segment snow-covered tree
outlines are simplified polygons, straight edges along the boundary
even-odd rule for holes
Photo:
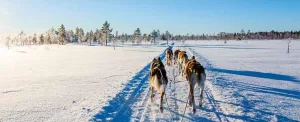
[[[50,34],[47,34],[46,41],[46,43],[51,44],[51,39]]]
[[[146,44],[147,38],[147,34],[145,34],[147,33],[143,34],[142,40],[144,40]]]
[[[68,37],[68,42],[72,43],[74,40],[74,34],[73,30],[71,30],[68,32],[68,36],[67,39]]]
[[[156,38],[157,40],[161,40],[162,38],[161,39],[162,34],[161,34],[159,29],[157,29],[156,33],[157,37]]]
[[[158,36],[158,34],[154,29],[152,33],[151,32],[152,35],[153,43],[156,44],[156,39]]]
[[[77,27],[75,31],[75,40],[77,40],[77,43],[81,43],[81,40],[79,39],[81,35],[80,34],[80,29]]]
[[[169,43],[169,39],[171,35],[170,34],[167,30],[165,34],[166,37],[167,43],[168,45]]]
[[[56,44],[58,40],[58,38],[57,40],[58,36],[56,31],[53,27],[47,31],[46,32],[45,36],[46,35],[47,35],[46,42],[46,43],[50,44],[55,43]],[[28,40],[30,40],[29,38]]]
[[[37,43],[37,39],[36,34],[34,34],[32,40],[33,44],[36,44]]]
[[[118,31],[116,31],[115,38],[113,39],[113,43],[114,51],[116,49],[115,46],[116,48],[116,43],[118,40]]]
[[[138,29],[134,31],[134,39],[138,45],[139,43],[140,45],[141,39],[141,33],[139,28],[136,28]]]
[[[245,35],[245,32],[242,28],[241,33],[241,39],[244,39]]]
[[[94,34],[92,30],[89,32],[88,40],[90,47],[92,44],[93,39],[94,41]]]
[[[65,43],[66,39],[66,33],[64,25],[62,24],[58,30],[59,40],[59,44],[61,44],[61,45]]]
[[[151,41],[151,37],[150,33],[147,37],[147,40],[148,42]]]
[[[79,35],[78,40],[79,38],[80,42],[84,42],[84,37],[85,33],[83,29],[81,27],[79,30]]]
[[[5,45],[6,45],[9,51],[10,48],[10,43],[11,37],[9,35],[7,38],[6,36],[6,41]]]
[[[24,34],[23,29],[18,36],[19,36],[19,39],[21,43],[21,45],[24,45],[25,36],[25,32]]]
[[[129,38],[127,34],[126,32],[125,35],[125,41],[126,43],[129,39]]]
[[[89,32],[86,32],[86,35],[84,37],[84,42],[87,43],[88,43],[90,39],[90,35]]]
[[[125,36],[123,32],[120,39],[123,46],[124,46],[125,41],[125,39],[126,41]]]
[[[44,38],[43,34],[41,34],[40,39],[40,44],[44,44]]]

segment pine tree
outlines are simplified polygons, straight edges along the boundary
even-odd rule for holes
[[[147,36],[147,34],[145,34],[147,33],[143,34],[142,40],[144,40],[146,44]]]
[[[141,40],[141,33],[139,28],[138,27],[136,31],[135,29],[134,36],[134,40],[135,40],[137,44],[139,44]]]
[[[127,42],[129,38],[128,37],[127,33],[125,33],[125,42]]]
[[[35,44],[37,43],[37,38],[35,33],[33,36],[32,42],[34,43],[32,44]]]
[[[59,39],[59,44],[61,44],[61,45],[65,43],[66,37],[66,33],[64,25],[62,24],[59,29],[58,31]]]
[[[148,43],[151,39],[151,37],[150,33],[147,37],[147,38]]]
[[[23,30],[22,30],[19,35],[19,40],[21,41],[21,45],[24,45],[24,38],[25,34]]]
[[[152,34],[153,42],[155,45],[156,43],[156,38],[158,37],[158,33],[154,30],[153,31],[151,34]]]
[[[49,44],[51,44],[51,39],[50,34],[47,34],[46,42]]]
[[[158,28],[156,32],[157,38],[156,36],[157,40],[161,40],[162,38],[162,36],[159,29]]]
[[[74,33],[72,29],[70,32],[70,36],[69,39],[70,37],[70,42],[73,43],[74,39]]]
[[[101,31],[102,35],[102,39],[105,40],[105,45],[107,46],[108,39],[110,38],[110,34],[112,31],[112,29],[110,29],[110,25],[106,20],[102,27]]]
[[[92,30],[91,30],[89,34],[89,39],[90,47],[92,44],[93,39],[94,41],[94,34]]]
[[[95,33],[94,34],[95,39],[96,37],[96,41],[94,42],[98,42],[98,45],[100,43],[100,39],[99,36],[100,38],[100,33],[99,29],[96,29]]]
[[[88,43],[90,39],[89,35],[90,36],[89,32],[88,31],[84,37],[84,42],[87,43]]]
[[[43,34],[41,34],[40,39],[40,44],[42,44],[43,46],[44,42],[44,38]]]
[[[165,36],[166,36],[167,44],[169,44],[169,42],[170,34],[167,30]]]
[[[85,34],[83,29],[81,27],[79,30],[79,38],[80,42],[84,42],[84,38]]]
[[[80,36],[81,36],[80,31],[80,29],[78,27],[76,28],[75,37],[77,41],[77,43],[81,43]]]
[[[126,39],[125,38],[124,32],[123,34],[122,32],[121,39],[122,44],[124,47],[124,43]]]

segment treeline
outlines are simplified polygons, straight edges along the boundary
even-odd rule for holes
[[[196,34],[176,35],[172,34],[168,31],[161,33],[160,30],[154,30],[150,33],[146,33],[142,34],[140,28],[135,29],[132,34],[123,33],[119,35],[117,30],[113,35],[112,31],[114,30],[110,28],[110,24],[106,21],[100,29],[92,30],[86,32],[81,28],[77,27],[74,31],[72,30],[66,30],[63,24],[57,29],[52,28],[41,34],[26,34],[22,31],[14,36],[8,36],[4,39],[6,39],[6,44],[9,48],[9,44],[24,45],[50,44],[59,44],[76,43],[81,44],[92,45],[93,43],[97,43],[101,45],[108,45],[108,43],[115,42],[121,43],[128,42],[132,42],[132,44],[140,44],[143,42],[150,42],[155,45],[159,40],[242,40],[263,39],[286,39],[291,38],[296,39],[300,39],[300,31],[288,31],[280,32],[276,31],[264,32],[250,32],[250,29],[246,32],[242,29],[240,33],[231,33],[221,32],[217,34],[210,35],[206,34],[194,35]]]
[[[58,29],[52,28],[41,34],[40,35],[36,34],[26,34],[22,31],[16,35],[14,36],[8,36],[4,39],[6,39],[6,45],[12,44],[19,45],[32,45],[53,44],[61,44],[61,45],[69,43],[74,43],[92,45],[93,43],[97,43],[103,45],[108,45],[108,43],[115,42],[123,43],[128,42],[132,42],[132,44],[139,44],[143,42],[143,41],[147,42],[156,43],[158,42],[155,40],[159,40],[161,36],[159,30],[153,30],[153,32],[149,34],[142,34],[139,28],[133,31],[133,34],[130,34],[124,33],[120,35],[119,36],[117,30],[115,34],[112,34],[112,28],[110,28],[110,24],[106,21],[102,26],[101,29],[96,29],[95,31],[91,30],[86,32],[81,28],[77,27],[74,31],[72,30],[66,30],[64,25],[62,24]],[[166,38],[165,34],[163,38]]]
[[[260,40],[265,39],[269,40],[282,39],[286,39],[290,38],[295,39],[300,39],[300,31],[288,31],[280,32],[272,30],[273,31],[265,32],[250,32],[250,30],[249,29],[247,33],[244,32],[242,29],[240,33],[227,33],[223,32],[213,35],[204,34],[200,35],[193,35],[195,34],[189,35],[190,34],[182,35],[176,35],[171,39],[176,40]]]

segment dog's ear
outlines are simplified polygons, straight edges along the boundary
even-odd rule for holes
[[[192,56],[192,59],[195,59],[195,56]]]
[[[160,57],[158,57],[158,60],[161,61]]]
[[[152,62],[156,61],[156,58],[153,58]]]

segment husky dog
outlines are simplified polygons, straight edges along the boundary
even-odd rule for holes
[[[179,69],[179,75],[180,73],[183,77],[183,72],[186,62],[187,64],[188,58],[188,57],[185,51],[179,51],[178,56],[177,64]]]
[[[181,51],[178,49],[177,48],[174,52],[174,66],[177,61],[178,59],[178,53]]]
[[[168,66],[170,66],[172,63],[173,55],[173,51],[172,50],[168,48],[166,51],[166,61]]]
[[[155,96],[154,91],[154,89],[158,91],[160,94],[160,102],[159,104],[160,112],[163,112],[163,108],[162,105],[163,101],[163,97],[165,93],[165,87],[167,86],[168,82],[168,80],[165,68],[160,58],[156,59],[154,58],[151,65],[150,70],[150,74],[149,78],[150,84],[151,97],[151,101],[153,101],[153,97]]]
[[[195,105],[194,94],[194,90],[196,83],[199,86],[200,90],[200,97],[199,106],[202,106],[203,94],[204,87],[206,78],[206,75],[204,67],[198,62],[196,61],[194,56],[193,55],[192,59],[187,62],[184,69],[184,73],[186,77],[187,83],[188,81],[189,97],[189,105],[193,107],[193,108],[192,112],[194,113],[196,112]]]

